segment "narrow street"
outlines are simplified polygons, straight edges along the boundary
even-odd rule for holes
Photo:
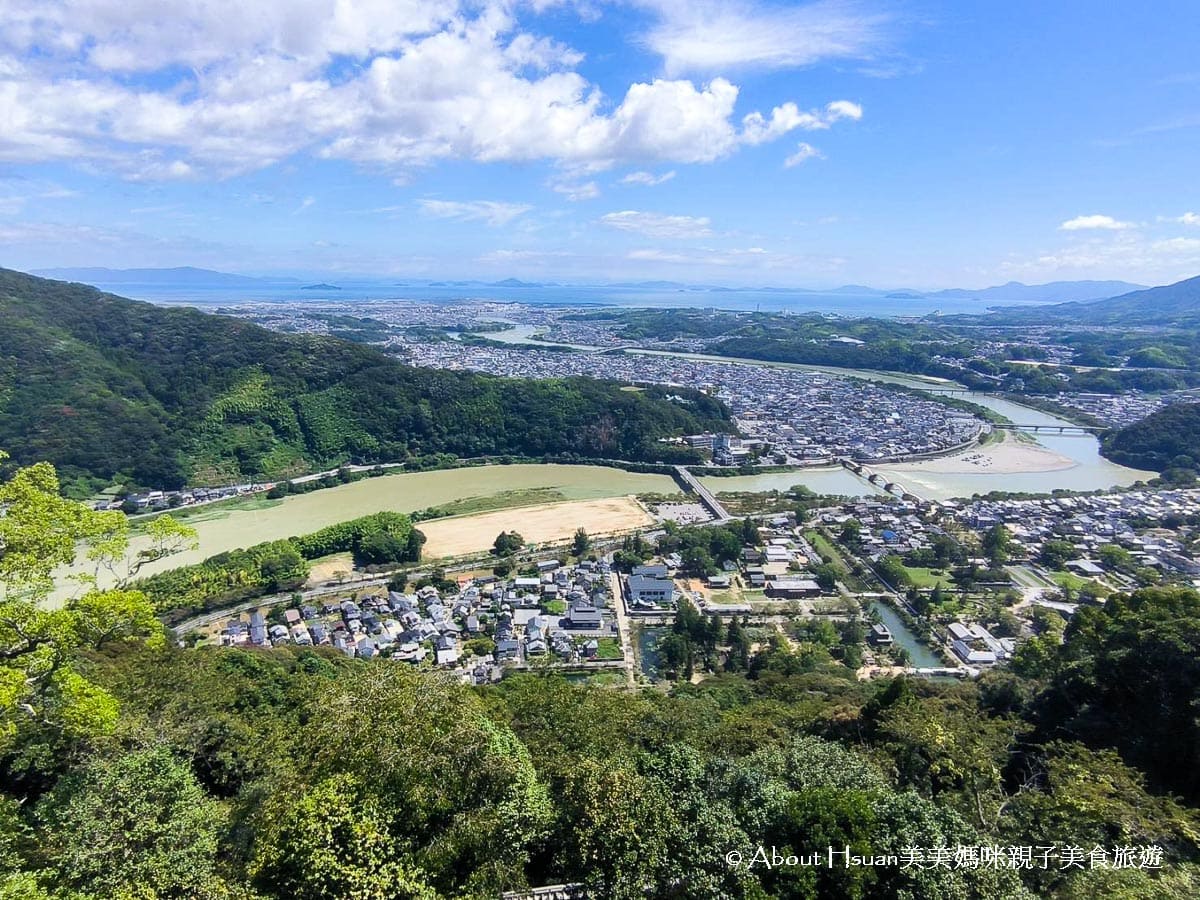
[[[619,574],[615,571],[610,574],[610,584],[614,607],[614,614],[618,628],[618,633],[625,662],[625,668],[627,683],[630,688],[635,687],[635,670],[636,662],[631,634],[631,629],[629,619],[625,612],[624,602],[621,591],[620,578]]]

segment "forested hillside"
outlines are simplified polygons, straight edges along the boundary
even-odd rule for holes
[[[1179,327],[1192,327],[1200,322],[1200,277],[1194,277],[1171,284],[1124,293],[1101,300],[1055,304],[1030,308],[1009,308],[996,311],[994,319],[1010,324],[1063,323],[1074,325],[1161,325]]]
[[[46,459],[57,465],[69,487],[79,494],[119,475],[143,485],[163,488],[252,477],[266,478],[354,461],[398,460],[441,451],[466,456],[493,454],[561,454],[642,460],[682,458],[691,453],[656,443],[658,436],[727,426],[727,412],[717,400],[687,389],[624,391],[615,384],[586,379],[515,380],[407,367],[375,349],[324,337],[283,335],[234,319],[127,300],[86,287],[0,269],[0,443],[20,462]]]
[[[1135,423],[1106,435],[1102,442],[1102,454],[1120,464],[1143,469],[1162,471],[1172,468],[1196,470],[1200,465],[1200,404],[1178,403],[1166,407]]]

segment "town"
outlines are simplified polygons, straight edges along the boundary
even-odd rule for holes
[[[681,548],[679,527],[668,520],[661,529],[596,546],[539,558],[526,548],[499,560],[492,571],[479,559],[464,562],[457,572],[407,573],[348,592],[335,587],[215,619],[190,639],[256,647],[284,644],[330,646],[357,658],[382,657],[412,665],[446,669],[468,683],[493,682],[507,672],[539,667],[651,680],[666,674],[654,646],[687,609],[707,618],[740,623],[761,653],[777,640],[792,645],[810,639],[820,621],[849,632],[858,646],[840,651],[861,678],[902,671],[933,676],[975,677],[983,669],[1012,662],[1022,641],[1063,626],[1083,603],[1102,603],[1109,593],[1160,583],[1200,584],[1200,562],[1193,556],[1200,527],[1200,490],[1135,490],[1087,495],[920,503],[894,497],[818,498],[799,490],[789,508],[770,512],[753,515],[753,524],[701,525],[696,533],[720,550]]]

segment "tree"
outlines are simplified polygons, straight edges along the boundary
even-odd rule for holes
[[[591,541],[585,528],[579,527],[574,534],[571,551],[574,556],[581,557],[587,552],[591,545]]]
[[[218,804],[204,794],[190,769],[162,746],[113,757],[99,756],[62,780],[38,808],[38,818],[44,824],[58,879],[63,885],[105,896],[131,895],[146,890],[156,897],[215,897],[219,892],[214,866],[219,832],[225,818]]]
[[[880,559],[877,564],[878,573],[891,588],[896,589],[910,586],[912,581],[900,557],[893,554],[888,554]]]
[[[419,859],[437,896],[497,896],[507,884],[520,883],[531,845],[545,836],[551,814],[550,800],[533,767],[528,749],[507,726],[494,723],[487,714],[481,698],[440,673],[419,673],[395,664],[359,668],[325,684],[312,700],[313,717],[306,728],[306,755],[297,763],[297,773],[321,799],[312,800],[312,839],[330,852],[347,854],[364,878],[374,859],[391,860],[416,880],[415,868],[405,860]],[[286,801],[272,817],[273,826],[258,833],[258,857],[269,870],[277,847],[290,833],[295,809]],[[323,801],[340,784],[346,785],[347,800],[334,806],[337,820],[347,824],[331,836],[321,821]],[[349,842],[364,828],[380,837],[370,843],[372,857],[364,859]],[[355,896],[337,891],[314,896]],[[391,896],[384,889],[364,896]],[[394,846],[385,852],[381,847],[386,840]]]
[[[981,541],[983,551],[992,568],[998,568],[1006,563],[1010,557],[1011,541],[1011,533],[1004,525],[999,523],[986,530]]]
[[[1117,748],[1126,763],[1142,768],[1155,788],[1172,790],[1193,801],[1200,797],[1200,721],[1195,714],[1196,699],[1200,694],[1200,594],[1186,588],[1142,588],[1128,595],[1111,596],[1103,607],[1081,606],[1068,626],[1056,655],[1052,682],[1038,704],[1046,726],[1061,728],[1091,746]]]
[[[271,591],[280,591],[290,589],[302,584],[308,574],[308,567],[306,562],[294,546],[286,542],[281,542],[281,546],[261,560],[259,567],[262,579]]]
[[[386,530],[380,530],[364,536],[358,545],[357,558],[365,565],[385,565],[411,561],[408,556],[409,550],[408,537],[402,538]]]
[[[506,531],[502,531],[496,538],[493,545],[493,554],[499,556],[507,556],[515,552],[524,546],[525,542],[523,537],[515,531],[510,532]]]
[[[707,549],[697,546],[685,548],[682,557],[682,568],[687,574],[700,577],[706,577],[717,572],[718,568],[712,556]]]
[[[1136,564],[1131,553],[1124,548],[1113,544],[1105,544],[1098,547],[1098,558],[1107,569],[1123,572],[1133,572],[1136,568]]]
[[[398,831],[397,810],[390,810],[352,775],[339,773],[321,781],[296,803],[281,808],[271,828],[275,836],[272,844],[260,846],[254,865],[257,884],[279,896],[295,897],[299,900],[324,900],[335,897],[353,897],[365,900],[435,900],[438,894],[393,832]]]
[[[1063,568],[1066,562],[1078,558],[1079,553],[1075,545],[1069,541],[1056,539],[1044,542],[1039,554],[1039,562],[1048,569],[1059,570]]]
[[[839,535],[839,541],[848,547],[857,550],[861,545],[861,537],[862,527],[860,522],[855,519],[849,519],[842,525]]]
[[[827,563],[817,565],[813,569],[815,579],[824,593],[833,593],[836,589],[836,584],[838,573],[837,567]]]
[[[55,609],[43,605],[53,587],[53,573],[82,555],[100,569],[114,569],[128,549],[128,523],[118,512],[98,512],[60,496],[58,479],[52,465],[40,463],[17,470],[0,488],[0,610],[0,747],[23,726],[47,727],[73,736],[106,731],[114,726],[118,712],[113,696],[87,679],[78,666],[81,653],[113,641],[137,639],[163,643],[163,631],[145,594],[120,587],[101,591],[96,573],[79,576],[82,592]],[[162,556],[168,552],[169,535],[185,533],[167,524],[152,532],[151,553],[159,553],[153,534],[162,536]]]

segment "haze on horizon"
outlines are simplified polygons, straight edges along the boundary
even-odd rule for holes
[[[167,17],[148,0],[9,0],[0,12],[0,262],[14,268],[199,266],[250,274],[339,273],[442,279],[601,281],[675,280],[689,283],[823,287],[852,283],[921,289],[1091,279],[1167,284],[1200,272],[1200,71],[1193,52],[1200,8],[1184,0],[1147,5],[1019,2],[967,11],[949,2],[714,2],[707,0],[405,2],[261,1],[250,18],[231,0],[192,3]]]

